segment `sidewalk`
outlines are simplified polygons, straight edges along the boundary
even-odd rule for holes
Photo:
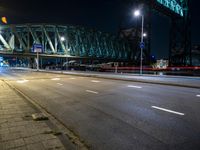
[[[4,82],[0,80],[0,150],[11,150],[9,149],[18,150],[54,150],[52,149],[62,150],[66,149],[64,145],[61,142],[61,141],[58,136],[54,135],[51,128],[49,126],[47,122],[49,120],[34,121],[31,114],[40,113],[40,111],[30,103],[18,94]]]

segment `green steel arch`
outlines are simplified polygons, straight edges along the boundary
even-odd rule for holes
[[[145,42],[145,48],[143,52],[143,60],[146,64],[150,64],[151,60],[150,56],[152,47],[152,17],[154,13],[158,13],[168,18],[169,18],[169,38],[168,53],[169,53],[168,57],[170,66],[192,66],[191,39],[191,0],[120,0],[135,9],[140,9],[144,17],[144,30],[148,35]],[[141,24],[137,22],[134,26],[135,30],[127,29],[129,31],[129,35],[135,35],[126,37],[130,40],[130,44],[132,44],[133,54],[132,56],[135,57],[135,62],[140,62],[140,53],[141,51],[139,46],[140,40]],[[165,30],[165,26],[163,26],[163,30]]]
[[[184,15],[185,4],[183,4],[187,1],[183,0],[156,0],[158,3],[174,12],[175,13],[183,17],[185,14]]]
[[[62,55],[78,57],[99,58],[106,59],[123,60],[127,60],[131,52],[130,46],[126,40],[111,34],[95,30],[77,26],[65,25],[40,24],[23,24],[21,25],[7,25],[1,26],[0,31],[0,52],[13,53],[24,53],[28,54],[31,53],[33,44],[35,43],[43,45],[44,49],[44,54],[57,55]]]

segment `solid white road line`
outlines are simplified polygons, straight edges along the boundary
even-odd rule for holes
[[[198,97],[200,97],[200,95],[195,95]]]
[[[95,80],[91,80],[91,82],[96,83],[98,83],[102,81]]]
[[[61,85],[60,86],[64,84],[58,83],[57,84],[57,85]]]
[[[76,78],[68,78],[74,80]]]
[[[93,93],[94,94],[98,94],[98,92],[90,90],[86,90],[86,92]]]
[[[128,85],[128,87],[141,89],[143,87],[131,85]]]
[[[164,111],[171,113],[172,113],[183,116],[184,115],[186,114],[178,112],[171,110],[167,109],[155,106],[152,106],[152,108]]]

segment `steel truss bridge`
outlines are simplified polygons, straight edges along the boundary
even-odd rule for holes
[[[191,13],[190,6],[191,0],[122,0],[124,1],[129,5],[136,9],[137,8],[141,10],[144,16],[145,20],[144,30],[147,32],[148,36],[145,42],[146,48],[145,46],[144,57],[144,61],[148,64],[150,63],[151,43],[151,38],[152,32],[151,34],[152,22],[151,24],[152,18],[152,14],[154,13],[158,13],[162,14],[170,19],[170,27],[169,60],[170,65],[183,65],[185,66],[192,65],[191,46]],[[140,56],[140,51],[139,44],[141,36],[141,25],[139,22],[133,30],[128,29],[122,30],[122,34],[125,35],[136,35],[133,37],[128,36],[130,43],[134,43],[135,44],[131,45],[132,49],[134,49],[134,53],[131,57]],[[139,61],[140,57],[137,57],[137,61]],[[132,33],[126,34],[127,31]]]
[[[191,44],[191,12],[190,7],[191,0],[156,0],[158,4],[158,6],[155,5],[154,7],[164,14],[170,17],[171,21],[170,34],[170,42],[169,57],[169,61],[171,65],[178,65],[191,66],[192,64]],[[158,7],[161,6],[160,8]]]
[[[93,59],[102,59],[116,61],[125,61],[138,63],[140,58],[138,57],[140,52],[139,46],[140,38],[140,24],[137,25],[135,33],[130,35],[136,35],[132,41],[126,37],[113,35],[99,31],[85,28],[77,26],[44,24],[25,24],[21,25],[9,25],[0,27],[0,53],[20,55],[19,54],[26,56],[29,55],[34,55],[32,52],[33,43],[42,44],[44,48],[43,56],[57,57],[58,55],[61,57],[71,57]],[[142,9],[145,19],[145,23],[144,27],[147,32],[148,30],[148,39],[145,40],[146,44],[144,52],[143,60],[145,64],[150,64],[151,42],[151,18],[153,11],[157,11],[169,17],[171,25],[170,29],[169,60],[170,65],[192,65],[191,44],[191,33],[190,29],[191,23],[190,0],[123,0],[123,2],[128,2],[132,5]]]
[[[23,24],[21,25],[7,25],[1,26],[0,39],[0,53],[9,54],[13,54],[17,55],[22,54],[25,56],[33,54],[32,49],[34,43],[42,44],[44,50],[41,56],[54,56],[67,57],[86,58],[105,59],[119,61],[119,60],[124,61],[128,60],[128,56],[131,54],[131,50],[127,41],[114,35],[108,33],[104,33],[99,31],[76,26],[64,25],[39,24]]]

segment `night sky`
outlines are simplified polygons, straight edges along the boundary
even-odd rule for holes
[[[103,31],[108,32],[117,33],[122,24],[124,28],[126,26],[128,27],[135,23],[136,18],[133,17],[131,13],[133,8],[131,5],[127,5],[126,0],[0,0],[0,12],[1,16],[7,16],[9,24],[32,23],[49,23],[66,24],[79,25],[97,29]],[[158,58],[167,58],[168,54],[169,18],[165,17],[158,14],[154,14],[152,18],[153,26],[152,32],[153,34],[151,38],[152,40],[152,55],[154,55]],[[200,1],[196,0],[192,0],[192,40],[193,44],[200,44],[200,28],[200,15],[199,11]]]

